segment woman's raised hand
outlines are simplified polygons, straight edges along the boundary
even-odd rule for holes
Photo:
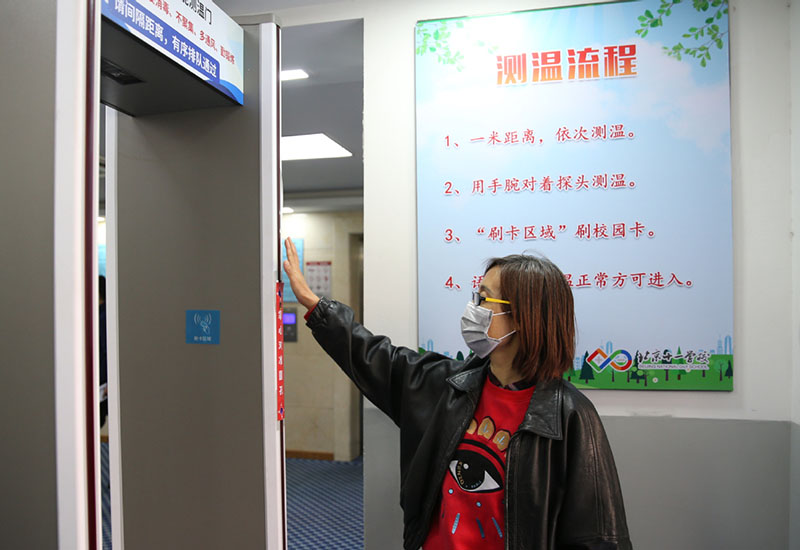
[[[308,285],[301,270],[299,259],[296,248],[290,238],[286,238],[284,243],[285,245],[287,258],[283,264],[284,269],[288,277],[291,288],[300,303],[309,310],[313,309],[319,301],[319,297],[315,295]]]

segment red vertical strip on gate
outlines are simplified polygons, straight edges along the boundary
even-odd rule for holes
[[[276,323],[277,331],[276,338],[277,360],[277,417],[278,421],[284,420],[285,414],[284,389],[284,342],[282,312],[282,304],[283,282],[276,282]]]

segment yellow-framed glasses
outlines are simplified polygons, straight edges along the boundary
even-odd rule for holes
[[[510,305],[512,303],[506,300],[492,298],[483,296],[478,292],[472,292],[472,303],[477,306],[480,306],[484,301],[492,303],[496,303]]]

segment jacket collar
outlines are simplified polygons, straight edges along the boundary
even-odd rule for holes
[[[447,378],[447,382],[456,389],[466,393],[479,395],[481,391],[487,375],[489,366],[489,358],[480,358],[476,355],[472,355],[465,363],[462,370],[458,373]]]
[[[519,429],[532,432],[538,435],[552,439],[559,440],[563,439],[562,420],[563,382],[560,378],[543,382],[537,383],[527,411]],[[465,370],[448,378],[448,383],[456,389],[478,397],[488,374],[489,359],[474,359],[465,365]]]
[[[559,378],[538,383],[523,421],[520,426],[519,430],[526,430],[551,439],[559,440],[563,439],[562,422],[563,380]]]

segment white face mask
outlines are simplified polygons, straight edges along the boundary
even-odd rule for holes
[[[511,312],[495,313],[488,309],[476,305],[470,301],[467,305],[461,319],[461,332],[467,346],[481,358],[487,357],[497,346],[503,340],[517,331],[513,330],[500,338],[493,338],[488,336],[488,330],[493,316],[505,315]]]

